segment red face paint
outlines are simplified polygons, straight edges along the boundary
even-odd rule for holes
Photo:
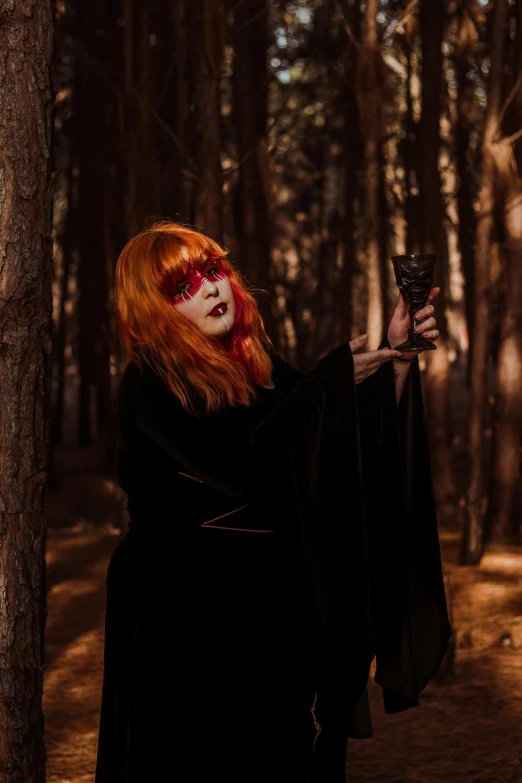
[[[206,280],[216,282],[225,278],[225,274],[217,261],[213,261],[204,267],[203,271],[196,269],[191,270],[188,274],[175,284],[174,289],[173,302],[176,304],[190,301],[197,293]]]

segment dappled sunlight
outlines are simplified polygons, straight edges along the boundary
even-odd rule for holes
[[[421,706],[395,715],[384,715],[381,689],[372,682],[369,687],[375,735],[372,739],[348,742],[347,783],[387,783],[402,781],[413,783],[521,783],[522,769],[519,758],[522,739],[522,549],[514,547],[487,552],[480,567],[463,567],[456,564],[459,532],[443,529],[440,536],[457,645],[456,680],[444,686],[430,683],[421,698]],[[103,667],[103,631],[106,570],[110,554],[118,540],[106,530],[90,530],[74,535],[49,537],[47,559],[64,577],[50,589],[47,647],[54,651],[46,663],[44,689],[49,783],[92,783],[95,765]]]
[[[106,529],[88,528],[84,531],[73,534],[52,530],[48,536],[46,562],[52,564],[51,575],[55,581],[48,594],[44,679],[44,705],[47,748],[48,752],[47,783],[93,783],[97,742],[102,681],[105,603],[105,576],[110,555],[119,540]]]
[[[384,715],[381,703],[380,689],[374,686],[370,689],[375,735],[371,740],[348,743],[348,783],[388,783],[392,781],[414,783],[519,783],[522,778],[522,655],[522,548],[497,549],[485,555],[481,567],[463,567],[456,564],[456,553],[461,537],[457,531],[441,530],[441,541],[453,627],[457,642],[455,681],[443,686],[431,682],[421,697],[421,707],[395,715]]]

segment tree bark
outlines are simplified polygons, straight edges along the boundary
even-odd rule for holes
[[[498,122],[502,96],[504,45],[508,5],[506,0],[497,0],[494,11],[492,39],[490,77],[482,153],[482,167],[476,239],[475,266],[474,334],[471,355],[471,378],[469,428],[470,474],[460,559],[462,564],[476,564],[480,562],[484,544],[484,523],[487,504],[487,484],[485,480],[485,451],[484,426],[486,413],[489,351],[490,347],[489,303],[490,291],[490,264],[495,208],[495,167],[493,147],[498,135]]]
[[[516,17],[516,32],[514,50],[514,78],[516,79],[522,76],[522,2],[517,0],[515,9]],[[515,118],[515,131],[522,128],[522,79],[514,98]],[[514,144],[515,157],[519,176],[522,176],[522,138],[519,138]]]
[[[52,101],[50,67],[53,39],[53,16],[49,1],[5,3],[0,19],[0,190],[3,199],[0,214],[0,400],[0,604],[0,783],[43,783],[45,779],[45,755],[42,706],[42,673],[46,603],[44,552],[45,534],[46,468],[49,438],[49,416],[52,355],[51,168]]]
[[[496,201],[504,206],[503,224],[505,235],[505,270],[502,288],[502,300],[496,369],[495,405],[493,409],[493,427],[491,484],[485,526],[486,541],[517,543],[521,542],[522,528],[520,521],[520,448],[522,441],[522,409],[520,402],[522,395],[522,153],[519,139],[515,144],[500,142],[494,148],[497,178]],[[512,104],[507,109],[504,121],[505,134],[510,135],[518,131],[522,124],[522,4],[518,2],[514,10],[516,25],[513,53],[512,75],[509,79],[510,92],[515,89]]]
[[[363,155],[363,145],[358,107],[355,92],[352,85],[345,85],[345,124],[343,145],[344,163],[343,210],[342,227],[343,261],[340,273],[340,282],[337,303],[339,330],[339,343],[352,339],[354,278],[357,272],[356,241],[356,221],[358,212],[360,188],[358,168]],[[351,43],[345,57],[345,73],[352,72],[356,54]],[[357,31],[360,26],[360,12],[358,4],[353,10],[355,18],[353,28]]]
[[[402,38],[405,56],[407,61],[406,98],[406,111],[404,119],[404,128],[405,136],[401,143],[401,148],[405,171],[406,189],[404,209],[404,216],[406,223],[406,240],[408,253],[419,253],[419,229],[420,225],[418,179],[418,124],[415,120],[413,108],[412,81],[414,73],[413,54],[413,47],[410,36],[405,33]]]
[[[109,273],[107,268],[104,229],[104,190],[107,186],[106,169],[109,163],[104,155],[106,123],[102,121],[108,100],[107,88],[96,65],[103,62],[107,49],[107,28],[106,7],[102,0],[87,3],[83,0],[81,21],[83,49],[91,55],[82,59],[78,106],[81,135],[79,143],[79,194],[77,222],[80,260],[78,275],[79,294],[78,299],[79,338],[78,355],[80,374],[78,421],[78,439],[81,446],[88,446],[93,438],[103,440],[107,444],[112,442],[112,417],[113,409],[111,397],[110,360]],[[95,402],[95,416],[91,405],[92,396]]]
[[[436,253],[438,258],[434,283],[442,289],[434,302],[437,327],[440,333],[436,351],[426,353],[426,370],[425,379],[427,416],[430,427],[430,436],[434,473],[437,478],[435,488],[439,509],[453,508],[454,490],[451,445],[451,415],[449,391],[448,333],[445,309],[448,277],[448,253],[444,222],[444,215],[438,159],[440,143],[439,128],[442,109],[442,44],[446,19],[446,0],[434,3],[429,0],[422,0],[420,8],[420,27],[422,50],[422,110],[419,129],[419,157],[420,244],[422,253]]]
[[[380,211],[379,182],[380,152],[383,122],[382,117],[382,91],[383,71],[379,44],[377,24],[378,0],[368,0],[366,6],[364,32],[362,42],[362,46],[358,47],[356,65],[356,88],[362,132],[364,140],[365,194],[364,198],[365,220],[365,227],[364,231],[366,240],[365,253],[368,294],[368,345],[375,348],[381,342],[383,331],[383,296],[380,251]]]
[[[235,197],[235,211],[239,250],[239,265],[250,283],[262,289],[271,291],[270,266],[272,235],[271,197],[272,187],[271,162],[267,144],[267,110],[268,88],[267,56],[268,36],[268,0],[251,0],[241,4],[234,4],[233,43],[234,49],[233,92],[233,113],[239,165],[239,179]],[[260,310],[271,339],[277,344],[276,314],[273,309],[273,297],[263,297],[259,301]]]
[[[193,0],[190,10],[189,17],[193,81],[191,88],[191,99],[193,103],[193,130],[194,156],[197,166],[197,170],[193,208],[193,222],[197,229],[221,242],[223,230],[223,180],[220,156],[221,150],[221,137],[220,133],[221,115],[220,83],[222,74],[223,52],[222,7],[221,0]]]
[[[341,229],[343,245],[343,261],[340,273],[340,288],[337,300],[339,331],[339,342],[349,341],[352,337],[353,313],[353,283],[357,269],[356,244],[356,229],[357,201],[359,193],[357,170],[358,163],[362,155],[358,156],[357,152],[361,153],[362,142],[360,135],[357,106],[354,95],[347,95],[346,124],[344,154],[343,220]]]
[[[515,543],[520,532],[518,501],[520,486],[520,446],[522,438],[522,316],[522,180],[517,178],[506,201],[505,216],[507,255],[507,281],[506,300],[501,323],[501,339],[498,357],[493,432],[492,478],[486,525],[488,541]]]
[[[186,0],[175,0],[168,5],[158,0],[152,8],[152,28],[157,38],[154,77],[156,85],[155,107],[164,125],[155,124],[156,132],[155,143],[159,168],[156,186],[159,193],[159,213],[184,222],[190,221],[190,199],[193,188],[195,172],[187,148],[187,137],[191,130],[187,122],[190,96],[186,75],[188,51],[187,30],[187,14],[191,12],[187,7]]]
[[[458,89],[456,104],[455,149],[455,159],[458,178],[457,205],[459,221],[458,236],[462,270],[465,283],[465,310],[469,343],[468,358],[468,382],[471,364],[470,359],[474,330],[473,324],[474,282],[474,245],[476,226],[475,212],[473,204],[475,195],[469,159],[470,136],[476,121],[475,96],[475,84],[467,76],[469,69],[469,59],[477,38],[475,27],[469,16],[468,8],[460,9],[456,21],[454,57]]]

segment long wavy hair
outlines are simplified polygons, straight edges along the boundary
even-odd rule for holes
[[[252,291],[256,290],[249,286],[227,258],[227,251],[212,239],[188,226],[167,220],[156,222],[129,241],[118,258],[115,273],[114,305],[116,324],[122,346],[122,371],[132,360],[143,370],[144,361],[148,363],[187,410],[194,415],[201,413],[194,401],[194,391],[203,403],[204,413],[215,412],[225,407],[240,404],[249,405],[255,393],[253,382],[269,385],[272,365],[269,353],[274,346],[267,334]],[[221,339],[207,336],[173,306],[172,299],[175,281],[207,261],[218,261],[229,279],[235,302],[236,313],[234,327]]]

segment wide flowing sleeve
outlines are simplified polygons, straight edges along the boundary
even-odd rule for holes
[[[373,735],[366,685],[372,660],[376,658],[375,682],[382,687],[385,711],[391,714],[418,705],[420,694],[435,672],[445,654],[451,633],[445,594],[426,425],[418,358],[412,364],[401,400],[397,406],[392,362],[386,363],[372,376],[356,387],[351,349],[347,342],[332,351],[301,379],[292,394],[261,423],[254,435],[259,452],[270,456],[272,475],[291,490],[292,516],[298,526],[302,556],[310,580],[317,642],[316,700],[315,715],[321,727],[348,737],[362,738]]]
[[[366,687],[373,658],[377,659],[376,681],[382,686],[386,711],[393,712],[417,705],[419,694],[435,671],[443,655],[451,632],[447,615],[418,363],[413,363],[400,405],[396,404],[391,361],[363,383],[355,386],[353,358],[349,343],[344,343],[323,357],[309,373],[294,373],[289,393],[253,428],[245,428],[245,419],[233,412],[199,420],[180,411],[171,394],[144,389],[137,397],[138,427],[188,471],[224,494],[253,501],[275,531],[293,537],[309,596],[310,642],[317,655],[313,676],[316,690],[315,717],[322,728],[347,737],[367,737],[373,734]],[[230,453],[216,450],[217,445],[233,440],[237,447]]]
[[[382,686],[385,711],[393,713],[418,705],[420,694],[437,669],[446,651],[451,632],[445,594],[429,448],[418,358],[411,364],[401,399],[397,406],[392,362],[384,364],[378,372],[356,387],[358,403],[369,559],[372,572],[372,595],[376,666],[375,682]],[[391,347],[386,339],[379,347]]]
[[[303,376],[290,395],[266,417],[252,435],[259,454],[264,454],[270,465],[264,501],[268,507],[273,490],[282,494],[285,486],[290,503],[289,514],[298,532],[298,544],[311,595],[312,642],[317,652],[314,678],[316,694],[315,716],[322,729],[352,737],[371,737],[372,731],[366,686],[373,657],[371,610],[371,580],[368,557],[353,358],[349,344],[345,342],[319,361],[312,371]]]

